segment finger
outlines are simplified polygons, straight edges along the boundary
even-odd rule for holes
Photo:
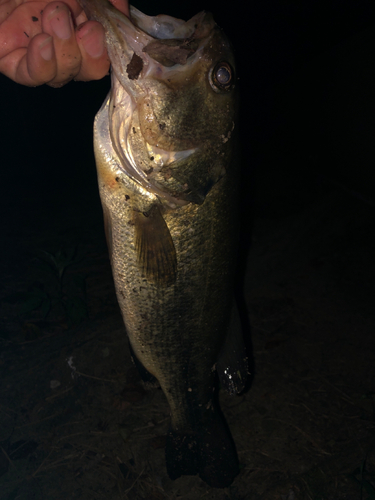
[[[77,41],[82,56],[80,71],[75,79],[83,81],[95,80],[103,78],[108,73],[110,64],[107,52],[105,48],[105,36],[103,27],[100,23],[93,21],[89,21],[78,27],[76,35]]]
[[[40,10],[44,8],[45,3],[39,2],[29,2],[26,4],[22,4],[17,8],[15,8],[1,24],[0,27],[0,59],[1,59],[15,50],[22,47],[26,49],[33,37],[42,31],[41,26],[41,21]],[[11,6],[8,6],[8,10],[11,11]]]
[[[129,10],[129,4],[128,0],[110,0],[111,2],[117,9],[128,17],[130,17]]]
[[[1,59],[0,71],[17,83],[28,86],[38,86],[54,79],[57,70],[57,66],[52,37],[47,34],[39,34],[34,37],[27,48],[20,48],[13,51],[9,54]]]
[[[81,70],[75,79],[85,81],[102,78],[108,73],[110,64],[109,58],[105,46],[105,34],[102,25],[93,21],[89,21],[79,26],[77,32],[77,41],[80,48],[82,57]],[[128,0],[110,0],[115,7],[129,17],[129,7]],[[80,17],[80,15],[76,19],[77,23]]]
[[[33,38],[29,45],[26,58],[27,64],[27,74],[25,70],[23,76],[25,79],[28,75],[32,81],[39,85],[54,80],[56,77],[58,65],[57,63],[53,39],[49,34],[41,33]],[[22,67],[20,67],[18,72],[21,77],[20,71],[24,71]]]
[[[67,5],[61,2],[51,2],[44,8],[42,16],[42,28],[43,32],[47,33],[53,37],[53,41],[57,64],[57,71],[55,76],[48,84],[52,86],[58,87],[63,85],[75,77],[79,73],[81,65],[81,56],[75,35],[73,22],[70,10]]]

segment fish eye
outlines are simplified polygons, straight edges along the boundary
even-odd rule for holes
[[[215,92],[229,91],[234,81],[234,71],[229,63],[222,61],[214,66],[209,75],[209,80],[212,87]]]

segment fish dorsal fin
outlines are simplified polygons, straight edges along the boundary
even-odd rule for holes
[[[134,219],[136,238],[135,243],[138,262],[148,281],[164,287],[172,285],[176,281],[177,265],[177,259],[174,244],[170,232],[158,206],[153,205],[148,212],[134,212]]]

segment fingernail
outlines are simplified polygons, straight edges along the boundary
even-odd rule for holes
[[[49,17],[49,20],[52,28],[57,37],[61,39],[67,39],[71,37],[72,33],[72,22],[70,12],[66,9],[58,6],[51,14]]]
[[[82,44],[86,52],[93,58],[99,58],[103,54],[104,50],[104,33],[100,30],[94,28],[89,31],[81,38]]]
[[[53,53],[53,46],[52,37],[49,37],[41,43],[39,47],[40,53],[42,57],[45,61],[49,61],[52,59]]]

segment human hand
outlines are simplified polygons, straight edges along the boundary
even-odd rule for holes
[[[54,87],[61,87],[72,79],[85,81],[99,79],[107,74],[110,64],[104,44],[104,29],[98,22],[88,21],[86,16],[76,0],[53,1],[47,0],[0,0],[0,73],[4,74],[16,82],[28,86],[37,86],[45,83]],[[113,4],[125,14],[129,15],[128,0],[112,0]]]

